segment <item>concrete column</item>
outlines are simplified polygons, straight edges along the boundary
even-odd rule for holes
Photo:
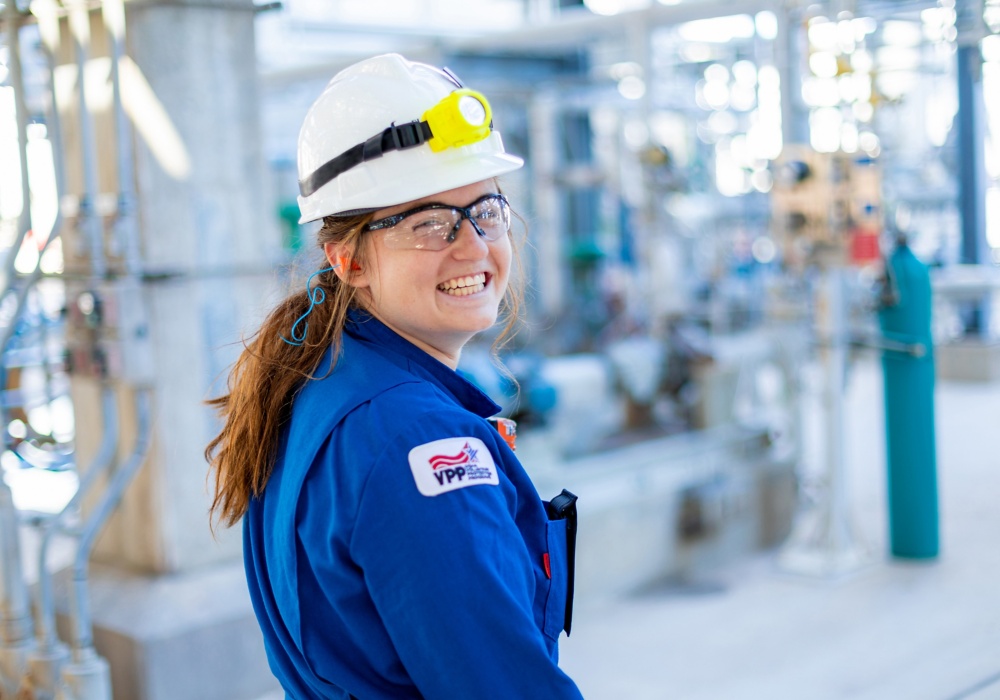
[[[222,387],[227,366],[236,358],[241,330],[252,328],[265,307],[281,252],[277,222],[268,205],[258,119],[252,2],[243,0],[214,3],[127,2],[127,52],[120,71],[124,108],[134,135],[135,202],[143,277],[142,294],[148,316],[152,371],[150,377],[155,393],[155,435],[150,458],[96,547],[95,559],[121,567],[157,573],[180,572],[236,557],[240,538],[224,534],[217,543],[208,531],[206,468],[202,450],[219,425],[203,401]],[[97,380],[79,376],[74,382],[81,463],[95,450],[100,423]],[[110,202],[117,185],[109,109],[96,116],[101,198]],[[92,15],[92,64],[108,54],[99,15]],[[128,413],[130,378],[122,380],[123,412]],[[107,226],[105,251],[119,252]],[[125,436],[121,448],[127,452],[131,441]]]
[[[90,9],[85,90],[96,155],[96,192],[92,202],[103,244],[84,241],[80,215],[69,218],[65,239],[68,302],[88,289],[123,291],[121,278],[137,271],[120,297],[108,292],[104,299],[111,311],[139,319],[128,328],[123,317],[110,373],[119,399],[122,427],[118,453],[123,458],[135,443],[134,392],[143,386],[152,388],[154,413],[151,451],[97,543],[92,559],[91,594],[95,647],[110,663],[115,697],[151,700],[174,698],[233,700],[255,698],[273,687],[241,571],[239,527],[212,538],[208,517],[211,491],[203,449],[220,427],[204,400],[224,390],[227,369],[241,349],[241,332],[252,332],[280,292],[275,265],[283,260],[277,215],[266,182],[260,135],[252,0],[134,0],[125,3],[125,49],[119,72],[126,140],[115,139],[110,65],[112,52],[100,8]],[[78,89],[70,23],[63,21],[60,61],[66,94],[59,103],[66,127],[69,208],[86,200],[86,125],[70,92]],[[72,386],[76,419],[78,464],[86,466],[97,451],[101,432],[100,379],[75,371]],[[107,255],[107,279],[95,280],[90,262],[101,247]],[[117,175],[133,170],[124,200]],[[137,246],[128,247],[129,227],[138,237]],[[130,152],[128,161],[118,161],[119,152]]]

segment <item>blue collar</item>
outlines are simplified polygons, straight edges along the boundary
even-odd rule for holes
[[[501,407],[474,385],[455,371],[399,335],[375,317],[361,309],[352,309],[349,313],[345,333],[356,340],[371,346],[373,350],[395,364],[436,385],[466,409],[484,419],[493,416],[501,411]]]

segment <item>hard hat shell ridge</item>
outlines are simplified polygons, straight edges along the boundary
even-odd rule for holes
[[[298,174],[301,183],[330,161],[373,138],[388,128],[420,120],[425,113],[462,86],[449,74],[433,66],[408,60],[397,54],[386,54],[364,60],[341,71],[332,79],[307,113],[298,139]],[[311,193],[298,198],[302,224],[333,215],[344,215],[369,211],[396,205],[505,174],[522,167],[524,160],[505,152],[500,134],[493,129],[483,140],[434,152],[428,143],[400,150],[389,150],[350,167]]]

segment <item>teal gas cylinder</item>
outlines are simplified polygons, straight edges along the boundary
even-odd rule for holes
[[[928,268],[920,262],[905,243],[899,243],[886,262],[891,301],[879,311],[880,327],[888,345],[913,348],[911,353],[901,349],[883,350],[884,385],[888,471],[888,497],[890,548],[893,556],[911,559],[935,558],[939,551],[939,536],[934,399],[935,372],[931,328],[932,293]]]

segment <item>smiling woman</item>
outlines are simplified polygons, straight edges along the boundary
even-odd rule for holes
[[[413,203],[419,205],[393,215],[394,207],[377,214],[380,218],[363,228],[376,234],[368,239],[368,255],[374,262],[368,270],[356,270],[345,280],[360,290],[366,308],[377,318],[437,360],[455,369],[463,346],[476,334],[493,326],[507,290],[512,255],[509,231],[510,218],[505,199],[496,190],[495,181],[484,181],[444,192]],[[329,242],[325,247],[330,261],[345,256],[343,248]]]
[[[317,239],[326,261],[301,290],[279,304],[244,350],[229,378],[229,394],[213,400],[226,422],[206,451],[215,481],[214,514],[228,527],[242,519],[246,576],[272,669],[290,698],[580,698],[580,692],[557,665],[557,639],[571,623],[575,497],[567,491],[543,503],[513,452],[511,425],[502,436],[487,421],[500,407],[454,371],[465,343],[504,317],[503,339],[516,321],[520,295],[509,285],[516,254],[510,235],[511,208],[496,179],[522,165],[522,159],[506,154],[485,96],[465,87],[448,71],[387,54],[361,62],[336,75],[307,114],[298,142],[302,221],[323,220]]]

